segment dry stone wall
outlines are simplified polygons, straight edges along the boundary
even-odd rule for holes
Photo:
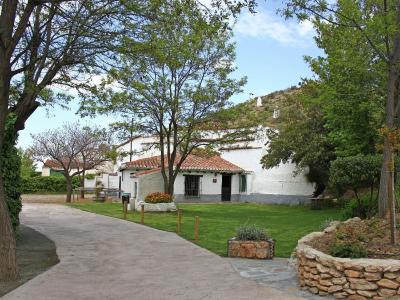
[[[322,295],[333,295],[335,298],[342,299],[360,300],[365,299],[384,299],[399,295],[400,297],[400,261],[387,259],[356,259],[340,258],[334,257],[312,248],[308,245],[310,241],[317,239],[328,232],[334,231],[340,222],[334,222],[323,232],[315,232],[308,235],[299,240],[296,250],[298,279],[301,286],[308,289],[311,293]]]
[[[272,259],[274,256],[274,240],[262,241],[242,241],[234,239],[228,240],[228,256],[231,257],[253,258],[260,259]]]

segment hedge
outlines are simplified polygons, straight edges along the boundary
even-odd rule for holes
[[[28,177],[22,178],[22,193],[26,194],[43,193],[66,193],[66,181],[65,177],[53,176],[42,177],[41,175],[36,177]],[[74,177],[72,181],[73,188],[76,188],[80,186],[78,177]]]
[[[16,138],[13,132],[13,125],[15,121],[15,117],[11,116],[7,120],[6,126],[5,141],[4,146],[1,157],[0,156],[1,162],[1,174],[4,179],[5,199],[9,210],[9,214],[14,231],[15,231],[19,224],[19,214],[21,210],[22,206],[21,201],[21,184],[20,175],[21,161],[16,148],[14,144]]]

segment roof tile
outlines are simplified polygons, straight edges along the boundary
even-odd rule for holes
[[[202,171],[214,171],[237,172],[241,172],[245,170],[232,163],[224,159],[217,155],[209,158],[202,157],[194,155],[189,155],[181,165],[181,170]],[[152,156],[154,157],[145,158],[129,162],[125,164],[125,168],[150,169],[157,169],[161,167],[161,156]],[[176,166],[179,157],[176,158],[174,165]]]

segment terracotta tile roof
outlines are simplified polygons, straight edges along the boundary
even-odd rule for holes
[[[126,168],[148,169],[160,168],[161,166],[161,161],[160,156],[154,156],[152,157],[140,159],[133,161],[125,163]]]
[[[154,168],[156,169],[151,169],[137,172],[136,174],[135,172],[133,176],[135,177],[138,177],[149,174],[157,172],[160,172],[161,169],[159,168]]]
[[[194,171],[213,171],[236,172],[243,172],[244,170],[236,165],[224,159],[219,156],[215,156],[208,158],[198,156],[194,155],[189,155],[181,165],[181,170]],[[161,166],[161,156],[154,156],[147,158],[141,159],[125,163],[124,169],[159,169]],[[179,159],[178,157],[175,162],[175,166]]]

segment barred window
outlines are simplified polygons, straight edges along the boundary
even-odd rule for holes
[[[186,175],[185,178],[185,196],[193,197],[197,197],[200,196],[200,176],[196,175]]]

